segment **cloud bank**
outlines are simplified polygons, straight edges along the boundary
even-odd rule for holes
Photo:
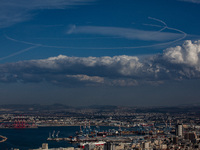
[[[140,59],[135,56],[127,56],[127,55],[108,57],[110,56],[98,57],[72,57],[61,55],[55,57],[51,57],[46,59],[23,61],[12,63],[0,64],[0,82],[20,82],[24,83],[31,82],[49,82],[53,84],[65,86],[75,86],[79,85],[88,86],[135,86],[140,84],[144,84],[148,83],[153,84],[157,84],[165,82],[167,80],[174,80],[195,79],[200,78],[200,40],[193,42],[189,40],[183,43],[183,45],[169,48],[165,50],[162,54],[151,56],[146,57],[146,59]]]
[[[38,9],[63,9],[74,6],[79,5],[83,5],[88,3],[89,2],[94,1],[92,0],[0,0],[0,27],[7,27],[20,22],[28,20],[32,17],[33,14],[31,12]]]

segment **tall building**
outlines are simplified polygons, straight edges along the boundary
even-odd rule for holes
[[[179,123],[179,124],[176,125],[176,136],[182,137],[183,135],[183,125]]]

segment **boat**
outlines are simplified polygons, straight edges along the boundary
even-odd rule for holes
[[[79,148],[85,148],[86,145],[91,145],[98,146],[102,146],[107,142],[102,141],[99,141],[95,142],[87,142],[81,143],[83,142],[79,143]]]

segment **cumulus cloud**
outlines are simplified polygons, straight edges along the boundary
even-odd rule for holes
[[[126,77],[133,76],[134,73],[137,77],[138,70],[142,67],[142,65],[137,57],[131,56],[121,56],[107,57],[109,56],[101,57],[71,57],[60,55],[56,57],[51,57],[47,59],[35,60],[26,61],[22,61],[14,63],[9,63],[0,65],[0,73],[1,71],[0,80],[2,82],[41,82],[45,81],[50,82],[56,84],[61,84],[68,85],[72,82],[78,84],[82,83],[86,85],[93,84],[115,86],[135,85],[137,83],[131,79],[125,80],[127,79],[121,79],[121,77]]]
[[[164,53],[163,57],[172,63],[177,64],[187,65],[193,67],[198,68],[200,64],[199,58],[200,50],[200,41],[195,41],[193,44],[191,40],[186,40],[182,46],[178,46],[171,48],[166,49]]]
[[[187,79],[200,78],[200,41],[193,42],[188,40],[183,43],[182,45],[166,49],[162,54],[151,56],[146,57],[146,59],[140,59],[135,56],[127,56],[127,55],[108,57],[110,56],[98,57],[72,57],[61,55],[55,57],[51,57],[47,59],[33,60],[23,61],[12,63],[0,64],[0,82],[44,82],[49,82],[57,85],[70,86],[82,85],[85,86],[135,86],[141,84],[160,84],[168,80],[180,80]]]
[[[1,0],[0,3],[0,27],[6,27],[20,22],[25,21],[31,18],[33,14],[30,12],[37,9],[63,9],[77,5],[83,5],[88,3],[89,2],[94,1],[92,0],[16,0]]]
[[[189,40],[186,40],[183,45],[170,48],[166,49],[162,55],[163,56],[156,57],[154,61],[156,65],[157,63],[161,68],[167,70],[163,73],[168,74],[169,79],[184,79],[199,78],[200,76],[200,60],[199,62],[200,56],[200,41],[197,41],[193,42]]]

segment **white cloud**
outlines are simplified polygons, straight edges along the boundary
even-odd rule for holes
[[[87,81],[97,83],[102,83],[103,85],[104,81],[104,78],[102,77],[95,76],[91,76],[80,74],[76,74],[78,75],[66,75],[66,77],[71,78],[78,79],[80,81],[85,81],[89,82]]]
[[[200,67],[199,65],[200,65],[199,57],[200,55],[200,40],[193,43],[189,40],[186,40],[182,46],[178,46],[166,49],[164,53],[163,57],[172,63],[181,64],[190,65],[188,66],[195,67]]]
[[[33,14],[32,15],[31,11],[39,9],[63,9],[77,5],[83,5],[88,3],[89,2],[94,1],[92,0],[0,0],[0,27],[7,27],[14,24],[24,21],[25,21],[31,18]]]
[[[126,28],[112,27],[108,27],[90,26],[72,26],[67,33],[68,34],[75,34],[79,33],[90,34],[97,34],[106,35],[123,37],[129,39],[133,39],[149,41],[164,41],[176,39],[182,37],[182,34],[177,33],[163,32],[153,31],[149,31],[134,29]]]
[[[138,69],[142,68],[142,64],[140,63],[138,58],[134,56],[128,56],[124,55],[111,57],[107,56],[101,57],[70,57],[62,55],[60,55],[56,57],[51,57],[47,59],[40,60],[36,60],[28,61],[35,65],[36,66],[40,68],[51,69],[60,70],[64,68],[71,68],[74,66],[78,66],[80,69],[81,67],[88,68],[93,68],[97,67],[105,69],[113,69],[116,73],[126,75],[130,75],[136,73]],[[76,69],[75,67],[73,70]]]
[[[167,80],[180,80],[187,79],[200,78],[200,41],[185,41],[182,45],[166,49],[163,54],[151,56],[146,57],[146,59],[140,59],[134,56],[125,56],[127,55],[108,57],[110,56],[98,57],[72,57],[61,55],[55,57],[51,57],[47,59],[34,60],[15,62],[17,63],[8,63],[0,65],[0,82],[48,82],[59,85],[69,86],[84,85],[89,86],[93,85],[98,86],[135,86],[141,84],[160,84]]]

